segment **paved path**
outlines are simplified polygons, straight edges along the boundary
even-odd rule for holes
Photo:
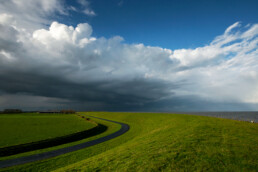
[[[101,138],[76,145],[55,150],[38,154],[12,159],[8,160],[0,161],[0,168],[4,168],[27,163],[37,161],[46,159],[58,156],[63,154],[68,153],[75,151],[92,146],[109,140],[119,136],[123,134],[129,130],[129,125],[122,123],[106,119],[96,117],[92,116],[88,116],[95,118],[111,122],[118,124],[122,125],[121,126],[120,130],[116,132]]]

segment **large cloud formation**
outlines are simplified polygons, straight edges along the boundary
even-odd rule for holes
[[[96,38],[92,36],[93,29],[88,23],[80,23],[75,27],[53,21],[48,28],[47,24],[50,14],[57,13],[64,15],[69,15],[69,11],[58,1],[53,0],[39,1],[31,1],[28,12],[18,0],[1,2],[0,7],[4,12],[0,14],[0,106],[5,107],[18,107],[30,109],[42,108],[75,108],[83,110],[137,110],[141,111],[204,110],[257,110],[258,98],[258,23],[242,27],[239,22],[235,23],[227,28],[223,34],[215,38],[212,42],[205,46],[192,49],[184,49],[172,50],[159,47],[146,46],[142,44],[125,44],[122,37],[118,36],[110,38]],[[34,8],[38,5],[42,6],[41,10],[35,12]],[[7,10],[10,5],[15,10]]]

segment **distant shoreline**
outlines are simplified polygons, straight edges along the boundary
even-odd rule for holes
[[[219,111],[216,112],[214,111],[210,112],[165,112],[167,113],[184,114],[194,115],[207,116],[221,118],[237,120],[244,121],[251,121],[258,122],[258,111],[225,111],[227,112]]]
[[[247,122],[253,121],[257,123],[258,121],[258,111],[184,111],[170,111],[164,112],[166,111],[161,112],[157,111],[150,112],[146,111],[134,111],[122,111],[120,112],[137,113],[160,113],[177,114],[185,114],[194,115],[207,116],[221,118],[237,120],[242,121],[249,121]],[[113,112],[117,112],[119,111],[115,111]],[[108,111],[111,112],[113,111]]]

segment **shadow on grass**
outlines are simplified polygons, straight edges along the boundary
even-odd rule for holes
[[[79,132],[64,136],[39,141],[23,144],[12,146],[1,148],[0,149],[0,157],[3,157],[17,154],[35,150],[47,148],[64,144],[72,142],[77,141],[94,136],[102,133],[106,131],[107,130],[107,126],[100,124],[97,125],[97,126],[91,129]]]

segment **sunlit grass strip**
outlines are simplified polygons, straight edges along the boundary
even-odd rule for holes
[[[167,114],[120,113],[105,113],[97,116],[104,116],[116,120],[127,122],[131,127],[130,131],[119,139],[120,146],[74,164],[64,168],[61,168],[57,171],[69,171],[73,170],[84,171],[257,171],[258,167],[257,156],[258,158],[258,135],[258,124],[232,120],[198,116]]]
[[[35,114],[30,114],[24,113],[26,114],[5,114],[7,115],[1,114],[0,117],[0,148],[7,147],[40,141],[43,140],[51,139],[64,136],[83,131],[96,127],[96,124],[89,122],[84,119],[78,117],[78,116],[71,114],[39,114],[33,113]]]
[[[93,128],[83,131],[75,133],[68,135],[63,136],[45,140],[29,143],[13,146],[8,147],[0,148],[0,156],[3,157],[17,154],[27,152],[36,150],[41,149],[52,147],[73,142],[91,137],[102,133],[106,131],[107,129],[107,127],[103,125],[99,124],[97,124],[97,126]]]
[[[59,168],[59,171],[81,170],[84,171],[257,171],[257,162],[258,152],[257,147],[258,139],[257,135],[258,129],[258,125],[253,123],[208,117],[175,114],[139,113],[109,113],[100,112],[96,113],[87,113],[87,114],[126,123],[130,125],[130,130],[123,135],[111,140],[85,149],[46,160],[6,169],[4,171],[50,171]],[[118,130],[117,126],[107,123],[108,131],[90,139],[98,138]],[[103,121],[95,119],[97,123],[102,123]]]
[[[55,168],[64,166],[69,163],[78,161],[96,154],[103,152],[105,148],[105,145],[106,144],[102,143],[97,146],[101,147],[97,150],[94,148],[98,145],[70,153],[65,154],[57,157],[35,162],[8,168],[0,169],[0,171],[7,171],[34,170],[38,170],[40,169],[44,171],[48,171]],[[68,144],[57,146],[50,148],[24,153],[18,155],[10,156],[2,160],[18,158],[19,157],[31,155],[50,151],[63,148],[66,147],[76,145],[85,142],[97,139],[113,133],[119,130],[121,126],[110,122],[97,119],[93,118],[96,123],[104,125],[108,127],[107,131],[103,133],[80,141],[74,142]]]

